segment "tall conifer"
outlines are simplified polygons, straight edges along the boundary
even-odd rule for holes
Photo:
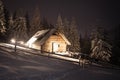
[[[3,33],[7,32],[6,31],[6,22],[5,17],[4,6],[2,0],[0,0],[0,34]]]

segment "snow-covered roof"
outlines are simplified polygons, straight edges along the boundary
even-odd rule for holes
[[[71,44],[67,38],[66,38],[64,34],[60,33],[59,34],[64,40],[68,45],[72,45]]]
[[[37,32],[32,36],[38,38],[43,35],[50,30],[42,30]]]
[[[49,31],[50,30],[42,30],[37,32],[27,41],[27,45],[31,45],[33,43],[39,38]]]
[[[40,45],[44,44],[45,41],[56,31],[56,29],[52,29],[50,30],[49,30],[47,34],[40,40]]]
[[[55,33],[56,33],[56,29],[51,29],[40,41],[41,46],[49,37],[50,36]],[[60,35],[63,39],[68,45],[72,45],[71,44],[65,36],[64,34],[60,33],[57,34]]]
[[[40,45],[44,44],[44,43],[52,34],[56,33],[56,29],[49,29],[47,30],[42,30],[37,32],[29,39],[27,43],[28,45],[33,43],[38,39],[40,38]],[[60,33],[57,34],[60,35],[68,45],[72,45],[71,44],[65,36],[64,34]]]

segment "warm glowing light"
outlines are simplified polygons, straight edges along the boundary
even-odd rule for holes
[[[58,47],[59,47],[58,43],[53,43],[53,50],[54,52],[58,51]]]
[[[24,42],[22,41],[18,42],[21,44],[24,44]]]
[[[15,43],[17,41],[15,39],[11,39],[11,43]]]
[[[30,47],[32,47],[32,44],[38,39],[33,37],[27,42],[27,45]]]

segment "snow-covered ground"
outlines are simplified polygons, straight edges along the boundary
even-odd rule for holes
[[[40,51],[31,49],[26,47],[25,49],[25,47],[17,46],[17,51],[18,53],[21,52],[22,49],[22,54],[24,50],[25,51],[24,54],[29,54],[27,55],[32,54],[34,54],[46,56],[57,58],[61,59],[75,62],[79,62],[79,60],[74,58],[63,56],[60,55],[64,55],[68,55],[68,53],[61,53],[63,54],[59,53],[51,54],[52,53],[41,53]],[[0,46],[3,46],[5,50],[10,51],[14,51],[14,48],[15,46],[11,44],[1,43]],[[6,48],[10,48],[11,49],[6,49]],[[60,54],[58,55],[56,54]]]
[[[84,68],[80,66],[78,66],[80,65],[73,63],[77,61],[74,61],[72,62],[60,59],[50,57],[46,55],[42,56],[40,55],[28,54],[30,53],[25,51],[19,50],[17,50],[16,54],[13,49],[5,47],[4,47],[3,43],[0,47],[0,80],[120,80],[120,75],[119,77],[120,71],[119,69],[108,69],[100,67],[99,67],[92,65],[86,65]],[[52,55],[51,53],[50,55]],[[32,53],[32,50],[31,51]],[[36,52],[37,54],[37,51]]]

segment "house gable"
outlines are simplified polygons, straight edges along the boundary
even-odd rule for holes
[[[57,51],[61,52],[66,51],[66,49],[67,45],[71,45],[67,38],[64,36],[64,34],[57,32],[56,29],[51,29],[49,30],[45,30],[39,31],[34,35],[32,37],[27,43],[29,46],[29,47],[37,49],[44,51],[51,52],[59,52]]]
[[[67,44],[65,40],[60,36],[62,35],[56,34],[52,34],[45,42],[42,47],[43,52],[44,51],[51,52],[65,52],[66,50]]]

